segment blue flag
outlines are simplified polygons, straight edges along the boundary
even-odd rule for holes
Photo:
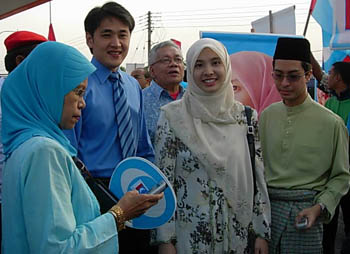
[[[350,54],[350,0],[316,0],[318,1],[313,0],[311,3],[312,8],[310,8],[313,17],[320,25],[322,29],[323,53],[323,66],[325,71],[329,71],[333,63],[340,61],[348,61]]]
[[[233,33],[223,32],[203,32],[199,33],[201,38],[212,38],[217,40],[224,44],[229,54],[231,54],[242,51],[255,51],[264,53],[270,56],[273,56],[278,38],[281,37],[291,37],[300,38],[300,36],[290,35],[273,34],[253,33],[237,33],[231,32]]]

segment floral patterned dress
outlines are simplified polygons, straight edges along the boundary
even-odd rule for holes
[[[257,122],[253,119],[255,131],[257,153],[256,160],[256,177],[257,193],[254,200],[252,222],[247,226],[242,226],[235,213],[228,203],[223,193],[224,186],[218,186],[214,180],[210,180],[200,161],[194,156],[186,145],[178,138],[174,134],[163,111],[159,119],[155,142],[156,163],[173,185],[177,198],[177,210],[175,216],[170,221],[153,232],[153,241],[159,244],[173,242],[176,247],[177,253],[189,253],[194,254],[215,253],[240,254],[249,252],[248,233],[253,231],[257,235],[268,240],[270,236],[270,208],[264,176],[263,167],[257,130]],[[242,110],[242,118],[236,123],[240,125],[247,125],[245,114]],[[246,168],[236,170],[252,170],[250,163]],[[247,147],[243,143],[241,147]],[[247,157],[250,151],[247,149]],[[256,120],[256,112],[254,116]]]

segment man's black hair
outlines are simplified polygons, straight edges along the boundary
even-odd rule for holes
[[[135,26],[135,22],[133,17],[132,16],[124,7],[117,3],[113,2],[107,2],[101,7],[96,7],[91,10],[86,17],[84,23],[85,28],[85,32],[88,32],[93,37],[94,33],[104,19],[109,17],[113,17],[119,20],[123,23],[129,27],[130,33],[132,32]]]
[[[334,68],[333,67],[334,72],[340,75],[343,81],[347,86],[348,87],[350,87],[350,62],[337,62],[332,65]]]

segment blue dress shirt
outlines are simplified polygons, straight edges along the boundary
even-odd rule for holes
[[[88,85],[85,96],[86,106],[82,113],[81,118],[73,130],[64,132],[71,143],[78,151],[78,156],[86,165],[94,177],[110,177],[114,169],[122,159],[122,152],[118,134],[118,125],[116,119],[113,101],[113,88],[112,83],[107,79],[112,72],[93,57],[92,64],[98,69],[88,77]],[[130,108],[131,117],[133,128],[134,136],[136,140],[136,156],[142,157],[154,162],[154,151],[147,131],[144,113],[142,92],[137,81],[125,72],[118,70],[121,76],[121,82],[124,88]]]
[[[160,108],[165,105],[175,100],[169,95],[168,91],[159,86],[156,82],[152,81],[150,86],[142,90],[145,108],[146,121],[148,132],[150,136],[152,144],[154,144],[154,139],[158,121],[160,113]],[[185,91],[184,87],[179,86],[180,91],[177,99],[181,99]]]

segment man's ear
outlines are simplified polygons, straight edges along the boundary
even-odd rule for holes
[[[305,75],[306,80],[307,82],[310,81],[310,80],[312,76],[312,69],[309,70],[311,71],[308,71]]]
[[[93,47],[93,36],[88,32],[87,31],[85,37],[86,35],[86,43],[90,49]]]
[[[26,58],[22,55],[17,55],[15,59],[16,65],[17,66]]]
[[[154,73],[154,69],[152,65],[149,67],[149,73],[151,77],[151,80],[155,78]]]

